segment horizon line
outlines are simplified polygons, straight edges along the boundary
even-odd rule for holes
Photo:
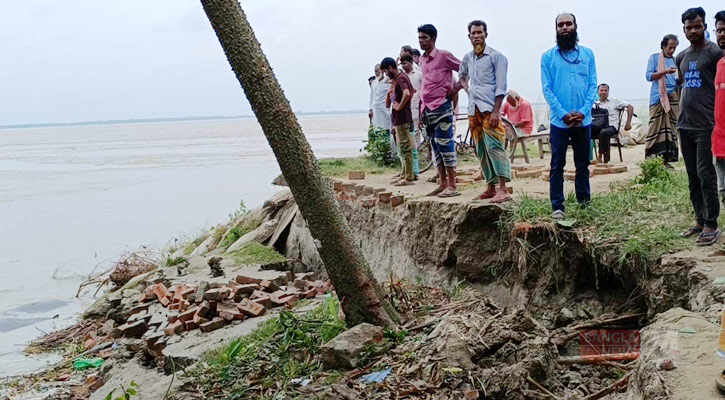
[[[230,119],[240,119],[255,118],[255,115],[246,115],[226,116],[222,115],[202,116],[170,117],[137,118],[99,120],[94,120],[67,122],[52,122],[30,123],[12,124],[0,125],[0,129],[13,129],[70,126],[103,125],[160,122],[189,121],[217,120]],[[318,115],[354,114],[363,113],[367,113],[367,110],[361,110],[319,111],[309,112],[301,111],[295,112],[297,116]]]

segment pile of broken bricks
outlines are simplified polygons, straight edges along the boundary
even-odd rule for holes
[[[546,181],[550,181],[550,168],[542,166],[512,166],[513,177],[520,179],[529,179],[542,178]],[[622,173],[628,170],[627,166],[623,164],[606,164],[595,164],[590,166],[589,174],[590,178],[599,175]],[[565,171],[564,178],[571,181],[575,181],[575,170],[570,169]]]
[[[301,299],[309,299],[319,295],[332,292],[333,288],[329,282],[305,280],[311,274],[297,274],[298,278],[293,281],[286,281],[292,277],[290,273],[286,279],[262,280],[244,275],[240,275],[227,283],[210,283],[203,281],[197,285],[183,284],[168,288],[161,282],[152,283],[140,296],[140,304],[133,309],[126,323],[115,328],[112,337],[144,338],[150,354],[160,356],[168,340],[171,336],[198,329],[204,332],[211,332],[233,322],[263,316],[268,309],[276,307],[291,307]],[[166,314],[149,312],[149,308],[156,302],[168,310]]]

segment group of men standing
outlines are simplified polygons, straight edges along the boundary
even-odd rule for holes
[[[505,132],[500,116],[507,93],[507,58],[487,44],[487,25],[481,19],[468,23],[468,35],[473,49],[460,60],[448,51],[436,48],[437,30],[432,24],[418,26],[419,45],[423,52],[419,59],[420,71],[413,58],[401,52],[402,68],[391,58],[384,59],[380,66],[392,82],[387,91],[374,87],[370,96],[385,96],[386,105],[393,110],[392,123],[404,164],[402,177],[398,185],[412,184],[415,177],[410,161],[412,149],[419,143],[410,135],[423,129],[430,144],[438,174],[439,185],[430,195],[449,197],[460,195],[456,188],[457,157],[453,135],[454,111],[453,100],[462,88],[467,92],[469,124],[487,187],[478,198],[497,203],[511,200],[505,184],[511,180],[511,168],[505,145]],[[721,234],[716,225],[719,214],[718,186],[725,195],[725,63],[722,59],[725,46],[725,11],[715,15],[718,45],[706,39],[705,11],[701,8],[691,8],[682,15],[683,30],[691,45],[675,57],[677,81],[680,92],[680,112],[677,123],[696,222],[683,236],[698,235],[697,245],[713,244]],[[550,197],[555,221],[565,218],[563,183],[567,149],[571,144],[575,165],[575,195],[580,207],[588,207],[591,197],[589,181],[590,147],[592,132],[592,108],[597,98],[607,100],[609,85],[598,85],[594,52],[578,43],[576,16],[564,12],[555,18],[556,46],[543,53],[541,60],[541,78],[543,93],[550,108],[550,140],[551,148]],[[509,94],[507,101],[513,105],[519,96]],[[633,110],[629,107],[628,126]],[[382,83],[384,77],[378,76],[377,81]]]

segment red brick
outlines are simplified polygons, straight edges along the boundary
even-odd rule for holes
[[[227,298],[230,292],[228,288],[218,288],[214,289],[211,289],[205,292],[203,300],[214,301],[221,301]]]
[[[153,286],[150,286],[140,295],[139,302],[143,303],[156,299],[156,296],[153,290]]]
[[[265,306],[256,302],[248,300],[249,299],[244,299],[238,306],[239,310],[245,314],[251,317],[258,317],[262,315],[266,312]]]
[[[338,181],[334,181],[336,182],[333,182],[333,190],[336,192],[340,192],[342,189],[342,182]]]
[[[364,180],[365,178],[365,172],[363,171],[350,171],[348,174],[348,179],[351,180]]]
[[[188,320],[190,321],[185,322],[185,329],[186,331],[190,331],[198,328],[199,324],[192,320]]]
[[[190,302],[186,300],[182,300],[179,304],[179,311],[183,312],[187,311],[190,307]]]
[[[314,288],[308,290],[303,292],[302,294],[305,298],[309,299],[314,298],[317,294],[317,290]]]
[[[168,339],[167,337],[162,337],[156,341],[153,348],[154,352],[158,355],[160,355],[164,348],[166,347]]]
[[[158,340],[164,337],[165,334],[161,332],[156,332],[151,335],[147,336],[145,339],[147,346],[150,350],[154,350],[154,347]]]
[[[170,304],[168,307],[169,310],[180,310],[180,303],[172,303],[174,304]]]
[[[404,203],[404,196],[402,195],[398,195],[394,196],[391,196],[390,199],[391,206],[394,208]]]
[[[391,192],[380,192],[382,193],[378,193],[378,197],[377,199],[379,203],[389,203],[391,198],[392,194]]]
[[[224,326],[225,325],[225,321],[224,319],[219,317],[215,317],[214,319],[210,321],[200,325],[199,328],[204,332],[210,332],[218,329]]]
[[[198,307],[193,307],[185,311],[178,316],[178,320],[185,322],[192,320],[194,316],[197,312],[198,311]]]
[[[185,323],[178,320],[170,324],[164,329],[164,333],[166,336],[170,336],[183,332],[185,328]]]
[[[212,309],[212,305],[207,301],[204,301],[198,306],[196,314],[200,316],[201,317],[206,317],[208,314]]]
[[[271,281],[267,280],[264,280],[260,282],[260,287],[265,291],[270,292],[274,292],[278,290],[279,290],[279,286],[275,283]]]
[[[198,325],[200,325],[209,321],[209,320],[197,314],[196,313],[193,317],[192,321],[193,321]]]
[[[610,165],[612,166],[608,166],[609,172],[610,173],[622,173],[627,171],[628,170],[626,165]]]
[[[254,278],[242,275],[238,275],[235,279],[237,283],[242,284],[259,284],[261,281],[261,279]]]
[[[306,280],[300,279],[298,279],[293,282],[293,286],[298,289],[300,290],[304,290],[310,287],[312,287],[312,283]]]
[[[272,307],[272,301],[270,297],[267,293],[259,291],[255,291],[251,296],[251,300],[258,303],[262,305],[266,308],[268,309]]]
[[[217,305],[217,310],[218,316],[224,319],[229,321],[236,320],[243,320],[244,318],[243,314],[239,310],[236,305],[228,303],[221,303]]]
[[[171,294],[163,283],[158,283],[154,285],[152,290],[154,294],[155,294],[157,298],[165,307],[169,305],[171,296]]]
[[[176,322],[178,319],[179,313],[172,313],[168,315],[168,322],[171,323]]]

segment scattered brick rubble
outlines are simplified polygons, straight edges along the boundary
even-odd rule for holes
[[[311,274],[297,274],[297,278],[293,282],[291,273],[272,280],[263,280],[241,274],[227,283],[211,283],[204,281],[197,284],[182,284],[167,288],[163,282],[156,282],[149,286],[140,296],[140,305],[135,308],[126,322],[113,330],[111,337],[143,338],[150,354],[159,357],[166,344],[167,340],[172,336],[196,329],[206,332],[214,331],[232,322],[263,316],[268,309],[279,307],[292,307],[301,299],[310,299],[318,295],[332,292],[332,286],[329,282],[306,280]],[[170,312],[166,315],[150,312],[149,307],[157,302]]]

